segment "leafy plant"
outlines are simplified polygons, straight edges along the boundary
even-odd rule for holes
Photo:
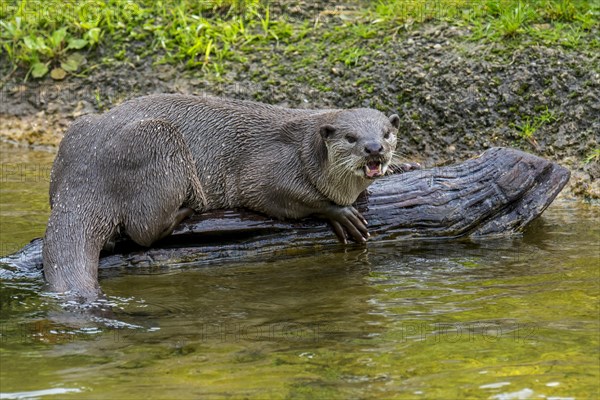
[[[29,73],[35,78],[40,78],[47,74],[51,65],[55,65],[51,75],[55,79],[64,79],[67,72],[75,72],[85,60],[83,56],[78,53],[68,54],[68,50],[80,50],[89,43],[84,39],[79,39],[68,36],[66,27],[54,31],[49,37],[37,36],[31,34],[23,38],[22,45],[22,51],[18,56],[20,60],[27,62],[30,66]]]
[[[37,18],[31,17],[31,13],[27,13],[28,2],[23,1],[15,11],[15,15],[0,22],[1,31],[0,36],[3,42],[2,49],[16,67],[23,66],[27,68],[26,77],[31,76],[35,78],[40,78],[46,75],[52,69],[51,76],[55,79],[63,79],[67,73],[74,73],[85,61],[84,57],[75,51],[96,45],[100,40],[102,32],[99,28],[91,28],[84,32],[83,38],[72,34],[66,26],[47,31],[34,28],[42,24],[52,25],[54,21],[50,21],[43,17]]]

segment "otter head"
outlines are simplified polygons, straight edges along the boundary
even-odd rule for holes
[[[320,134],[324,141],[327,148],[329,164],[340,177],[350,175],[368,181],[384,176],[391,162],[396,145],[396,137],[400,121],[399,117],[395,114],[387,117],[382,113],[373,109],[353,109],[340,112],[332,123],[320,125]]]

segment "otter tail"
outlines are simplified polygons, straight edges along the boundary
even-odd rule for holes
[[[70,298],[85,302],[94,301],[103,294],[98,283],[98,264],[100,252],[104,244],[111,235],[115,227],[108,221],[104,221],[89,214],[83,210],[78,213],[66,209],[59,204],[51,212],[47,227],[42,251],[44,271],[44,275],[51,291],[64,293]]]

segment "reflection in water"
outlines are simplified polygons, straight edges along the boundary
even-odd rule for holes
[[[44,396],[54,395],[58,395],[70,393],[79,393],[83,390],[76,388],[54,388],[52,389],[40,390],[25,392],[3,393],[2,396],[3,399],[19,399],[40,398]]]
[[[102,274],[102,285],[114,304],[111,322],[62,310],[51,298],[39,295],[43,283],[35,279],[2,282],[0,293],[0,374],[3,397],[14,398],[18,396],[68,398],[241,398],[469,398],[591,398],[598,392],[598,265],[600,234],[597,208],[563,200],[555,204],[520,238],[495,240],[412,243],[370,243],[367,249],[336,248],[306,257],[272,261],[181,268],[107,272]],[[47,182],[27,183],[2,181],[2,238],[22,245],[43,233],[46,216]],[[52,156],[26,152],[23,157],[50,163]]]

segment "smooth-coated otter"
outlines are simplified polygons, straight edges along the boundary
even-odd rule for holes
[[[310,110],[290,109],[253,102],[218,98],[181,95],[151,95],[130,100],[99,116],[75,124],[64,139],[76,143],[81,154],[73,159],[70,166],[55,167],[51,191],[60,196],[53,209],[58,205],[77,215],[85,212],[73,207],[82,203],[80,192],[89,191],[89,183],[80,182],[78,190],[54,189],[57,178],[74,188],[70,175],[86,164],[86,158],[100,142],[111,138],[136,151],[126,140],[123,129],[141,121],[155,120],[169,122],[182,135],[191,154],[206,202],[203,209],[213,209],[243,207],[275,217],[297,219],[312,215],[328,219],[340,241],[345,243],[348,237],[359,242],[365,241],[368,236],[365,220],[352,205],[360,194],[377,178],[383,176],[390,164],[395,147],[399,117],[395,115],[388,117],[376,110],[363,108],[344,110]],[[89,243],[88,239],[62,247],[52,259],[44,257],[44,268],[53,286],[59,290],[64,289],[66,276],[85,269],[71,264],[81,262],[72,258],[77,246]],[[114,205],[113,191],[103,191],[107,199],[97,197],[87,206],[86,213],[99,213],[98,218],[114,218],[114,211],[96,206],[102,204]],[[128,179],[121,184],[138,190],[137,202],[142,205],[152,195],[135,173],[129,173]],[[68,225],[51,217],[45,246],[56,247],[51,231],[70,229]],[[97,161],[87,167],[96,179],[109,172],[103,166],[110,161]],[[94,255],[97,259],[98,243],[111,236],[106,229],[96,233]],[[180,177],[160,172],[160,182],[169,185],[171,179],[189,177],[188,170]],[[70,271],[57,275],[52,269],[57,263]],[[155,219],[168,226],[174,219],[155,215]],[[107,152],[94,156],[113,159],[118,156]],[[158,138],[154,148],[160,159],[161,148]],[[181,204],[186,203],[179,197],[170,205]],[[148,174],[153,168],[139,169]],[[114,192],[118,192],[120,186],[115,182]],[[126,175],[127,171],[114,171],[120,175]],[[75,136],[82,131],[89,134]],[[78,285],[66,285],[74,289]]]

